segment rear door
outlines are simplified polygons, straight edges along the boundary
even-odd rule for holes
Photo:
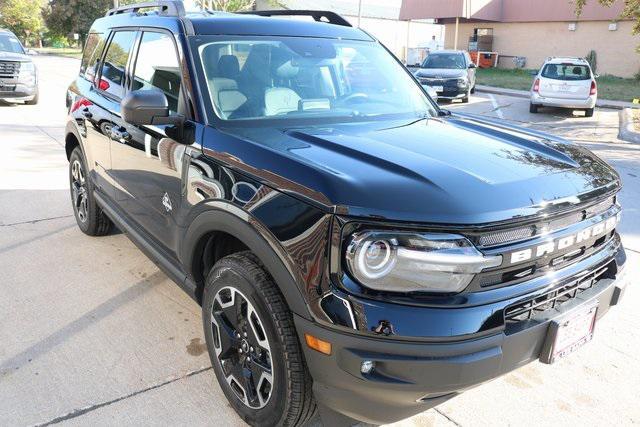
[[[116,197],[119,205],[125,210],[127,215],[167,250],[170,255],[175,255],[177,247],[177,228],[174,211],[178,211],[182,196],[181,187],[182,165],[186,146],[176,141],[167,135],[167,130],[172,126],[138,126],[120,121],[117,131],[125,137],[113,142],[111,146],[112,166],[110,174],[116,182]],[[135,60],[131,61],[131,81],[130,90],[160,90],[166,95],[171,114],[187,115],[184,99],[180,60],[173,34],[160,30],[142,30]]]
[[[90,150],[95,156],[93,165],[97,178],[97,182],[102,191],[113,198],[115,182],[109,174],[112,160],[110,147],[113,141],[112,129],[123,124],[120,114],[120,101],[124,95],[127,81],[126,70],[130,55],[137,35],[137,31],[127,30],[113,32],[102,61],[98,67],[97,71],[92,71],[94,81],[87,105],[82,107],[83,114],[91,123],[87,128],[87,140],[90,145]]]
[[[540,88],[539,92],[541,96],[554,98],[571,99],[585,99],[589,97],[591,85],[591,73],[589,67],[583,64],[567,63],[562,63],[558,64],[546,64],[543,69],[541,76]]]

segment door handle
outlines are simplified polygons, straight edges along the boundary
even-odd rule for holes
[[[131,140],[131,136],[126,130],[124,127],[115,127],[115,126],[111,128],[110,133],[111,138],[116,141],[121,143],[125,143]]]

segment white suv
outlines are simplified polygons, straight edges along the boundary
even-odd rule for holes
[[[537,113],[539,107],[545,106],[584,110],[586,117],[592,117],[597,98],[597,86],[594,75],[589,64],[585,59],[568,57],[554,57],[547,59],[536,75],[531,89],[530,102],[530,113]]]

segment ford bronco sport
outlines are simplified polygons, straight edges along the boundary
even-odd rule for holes
[[[117,8],[92,24],[78,75],[68,90],[69,121],[65,131],[71,195],[78,227],[89,236],[105,235],[114,223],[202,307],[204,331],[212,365],[222,389],[237,413],[251,425],[301,425],[318,413],[326,425],[391,422],[419,413],[479,384],[537,359],[550,364],[591,340],[595,324],[623,295],[625,253],[618,234],[620,178],[611,167],[582,147],[556,137],[485,118],[441,110],[428,98],[417,80],[378,41],[332,12],[298,11],[185,14],[181,1],[161,1]],[[314,19],[290,19],[278,15],[303,15]]]

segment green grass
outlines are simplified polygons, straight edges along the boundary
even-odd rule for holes
[[[533,80],[530,70],[524,70],[500,69],[493,68],[489,69],[477,69],[477,83],[481,85],[491,86],[511,89],[530,90]],[[627,79],[606,75],[597,78],[598,88],[598,97],[602,99],[624,101],[630,102],[635,98],[640,98],[640,81],[635,79]]]
[[[82,50],[79,48],[57,48],[50,47],[46,48],[34,48],[40,54],[54,55],[70,57],[80,59],[82,56]]]

